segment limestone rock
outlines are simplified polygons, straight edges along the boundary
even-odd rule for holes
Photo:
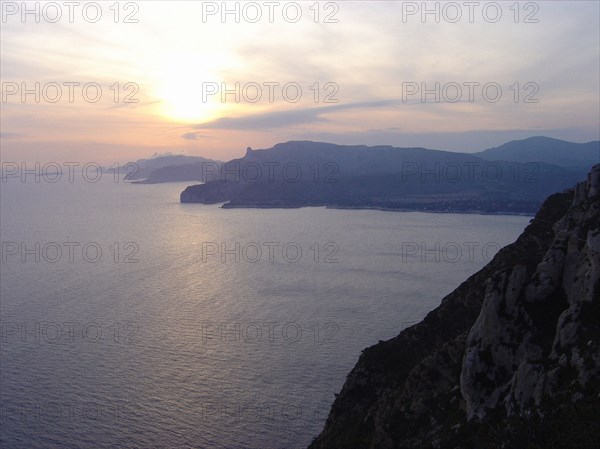
[[[572,190],[550,196],[517,242],[502,249],[489,264],[462,284],[419,324],[405,330],[395,338],[366,349],[334,402],[324,430],[311,444],[310,449],[438,448],[442,449],[553,448],[596,448],[600,439],[600,277],[600,165],[596,165],[585,180]]]

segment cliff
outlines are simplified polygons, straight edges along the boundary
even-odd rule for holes
[[[405,330],[396,337],[364,350],[333,405],[323,431],[310,445],[310,449],[461,448],[485,449],[490,448],[597,448],[600,440],[600,225],[600,165],[596,165],[586,180],[570,190],[550,196],[516,242],[502,249],[489,264],[462,284],[420,323]]]

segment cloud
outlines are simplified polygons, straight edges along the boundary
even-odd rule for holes
[[[599,79],[598,2],[540,2],[537,24],[523,22],[532,9],[521,7],[519,24],[506,4],[501,22],[492,25],[483,18],[481,4],[476,10],[474,23],[469,21],[465,5],[460,23],[422,21],[419,14],[402,22],[402,2],[347,2],[340,8],[338,24],[322,23],[327,12],[322,9],[319,24],[305,4],[303,20],[295,25],[282,20],[279,9],[274,24],[264,18],[256,24],[217,20],[198,26],[202,6],[197,2],[180,2],[177,8],[167,8],[160,2],[145,2],[138,25],[115,24],[107,8],[101,22],[91,25],[80,17],[72,24],[65,13],[60,23],[23,23],[18,16],[1,27],[2,53],[0,79],[20,82],[101,82],[105,93],[102,104],[94,105],[80,100],[73,104],[12,103],[2,106],[2,140],[2,152],[37,158],[50,148],[58,154],[79,154],[81,148],[100,148],[102,159],[107,150],[84,142],[111,142],[115,148],[127,148],[127,159],[144,156],[147,149],[212,143],[209,150],[222,159],[247,146],[251,138],[256,143],[311,139],[350,143],[412,145],[461,150],[479,150],[517,138],[541,134],[578,141],[598,139]],[[167,114],[171,86],[192,93],[198,79],[226,82],[298,82],[303,88],[335,81],[342,104],[280,103],[227,108],[226,115],[204,123],[175,120]],[[503,87],[503,98],[499,103],[485,103],[478,87],[474,104],[402,104],[403,82],[433,83],[497,82]],[[114,91],[109,88],[118,81],[122,100],[126,81],[139,84],[139,104],[109,103]],[[169,65],[174,51],[190,59],[180,69],[199,75],[192,82],[178,83]],[[532,91],[524,85],[529,81],[539,86],[538,105],[523,102]],[[68,146],[48,145],[63,139],[73,144]],[[420,103],[419,95],[410,98]]]
[[[396,127],[389,127],[381,129],[374,128],[366,130],[370,133],[391,132],[398,132],[402,131],[402,128],[398,127],[394,126]]]
[[[246,116],[234,117],[223,117],[215,120],[200,124],[194,125],[192,129],[218,129],[241,130],[268,130],[301,124],[321,122],[326,122],[329,120],[321,116],[326,114],[344,110],[376,108],[384,108],[400,104],[402,100],[392,99],[352,103],[292,110],[280,111],[272,111],[264,113]]]
[[[190,140],[197,140],[200,138],[205,139],[209,138],[209,136],[203,135],[197,132],[190,132],[186,133],[181,136],[183,139]]]

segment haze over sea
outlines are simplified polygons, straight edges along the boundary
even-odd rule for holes
[[[314,208],[292,209],[222,209],[217,205],[179,204],[179,194],[189,183],[138,186],[115,182],[109,175],[97,183],[61,180],[57,183],[10,180],[0,185],[2,242],[1,287],[2,306],[1,375],[2,426],[0,444],[4,448],[163,447],[244,448],[303,448],[321,430],[334,397],[364,347],[397,335],[401,329],[420,320],[462,281],[485,265],[498,248],[514,241],[531,218],[521,216],[436,214]]]

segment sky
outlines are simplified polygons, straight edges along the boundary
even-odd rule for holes
[[[542,135],[578,142],[600,140],[600,2],[366,2],[202,2],[198,1],[76,2],[1,2],[0,75],[2,86],[0,133],[1,161],[37,161],[122,162],[164,153],[189,154],[224,160],[242,156],[248,146],[258,149],[294,139],[350,144],[415,146],[454,151],[475,152],[516,139]]]

